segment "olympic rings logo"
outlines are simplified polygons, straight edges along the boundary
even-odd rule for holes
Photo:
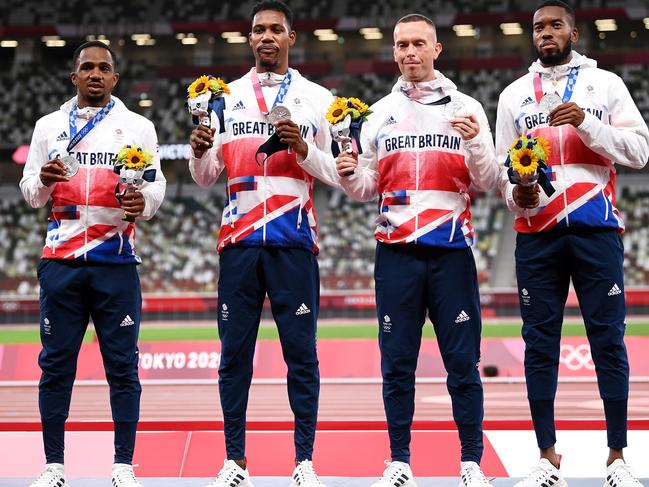
[[[574,346],[570,344],[562,344],[560,348],[560,354],[559,361],[566,366],[569,370],[574,371],[584,369],[591,370],[595,370],[595,366],[593,362],[590,347],[589,345],[584,343],[577,346]]]

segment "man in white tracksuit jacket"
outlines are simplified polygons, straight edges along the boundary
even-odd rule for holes
[[[284,359],[287,365],[287,387],[290,405],[295,418],[294,444],[296,465],[291,477],[293,487],[323,487],[312,464],[320,384],[316,340],[319,294],[318,246],[316,213],[313,198],[314,177],[301,168],[300,161],[307,157],[324,158],[332,143],[324,114],[334,98],[327,89],[308,80],[289,65],[289,50],[296,38],[291,10],[280,0],[262,0],[252,8],[250,42],[256,65],[245,75],[230,84],[231,93],[224,96],[225,104],[221,122],[213,112],[212,129],[199,124],[191,134],[192,155],[189,166],[193,179],[203,187],[213,184],[223,171],[227,174],[227,192],[217,246],[220,257],[218,290],[219,306],[218,323],[221,351],[219,370],[219,391],[224,420],[224,431],[227,459],[210,487],[252,487],[245,452],[245,429],[249,390],[253,372],[253,358],[264,298],[268,296],[279,333]],[[329,154],[330,170],[324,181],[336,187],[338,178]],[[290,111],[290,119],[273,120],[272,113],[278,109]]]
[[[379,195],[379,213],[375,235],[377,242],[375,274],[384,403],[388,425],[392,461],[375,487],[411,487],[415,485],[410,465],[410,432],[414,411],[415,374],[423,327],[427,314],[433,324],[448,377],[447,382],[461,444],[460,485],[464,487],[490,486],[479,466],[482,455],[483,390],[479,374],[481,321],[477,275],[471,247],[475,238],[471,222],[469,187],[473,185],[481,190],[489,190],[495,185],[499,170],[488,124],[483,108],[476,100],[458,91],[453,83],[432,67],[441,50],[432,20],[418,14],[411,14],[397,21],[394,33],[394,56],[402,74],[392,92],[371,107],[372,113],[363,125],[361,135],[361,153],[358,157],[342,154],[336,161],[342,188],[354,199],[368,201]]]
[[[517,232],[516,269],[525,344],[525,368],[529,403],[541,457],[539,464],[518,487],[563,487],[567,485],[560,472],[560,456],[555,453],[554,399],[556,393],[563,312],[571,278],[582,310],[606,417],[609,453],[605,487],[639,487],[623,460],[622,449],[627,446],[626,432],[629,367],[624,341],[625,321],[622,232],[625,226],[615,204],[615,163],[642,169],[649,155],[649,131],[622,80],[613,73],[598,68],[595,61],[571,50],[578,37],[573,9],[559,1],[543,2],[533,16],[533,39],[539,58],[530,67],[528,73],[508,86],[499,97],[496,134],[496,153],[503,163],[511,144],[520,135],[542,136],[549,141],[550,153],[546,174],[556,192],[548,196],[537,186],[511,185],[504,167],[499,186],[508,206],[516,215],[514,228]],[[554,109],[543,106],[553,96],[559,105]]]
[[[110,389],[110,401],[115,430],[115,461],[112,471],[113,487],[142,487],[134,475],[131,465],[139,416],[141,387],[138,377],[138,338],[142,300],[137,265],[142,262],[135,249],[135,220],[147,220],[153,217],[164,198],[166,183],[160,167],[155,127],[149,120],[131,111],[111,93],[119,78],[115,68],[115,55],[106,44],[96,41],[81,45],[74,53],[72,80],[78,93],[58,110],[39,119],[35,126],[20,188],[31,207],[42,207],[51,202],[46,239],[38,269],[40,289],[40,321],[42,350],[38,358],[42,373],[39,385],[39,404],[47,466],[31,487],[57,487],[64,484],[64,426],[68,415],[78,354],[91,316],[96,332]],[[122,147],[128,144],[151,153],[155,178],[117,200],[116,193],[118,179],[113,162]],[[62,160],[67,157],[79,164],[76,175],[68,175]],[[132,217],[134,221],[124,221],[124,215]]]

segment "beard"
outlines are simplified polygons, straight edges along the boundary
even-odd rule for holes
[[[570,56],[572,49],[572,43],[569,39],[566,45],[563,49],[556,52],[545,54],[543,52],[539,47],[536,48],[537,54],[542,64],[548,66],[552,66],[561,64]]]
[[[101,106],[105,105],[110,98],[111,90],[104,90],[98,93],[93,93],[86,89],[87,90],[78,90],[78,95],[90,106]]]
[[[260,59],[260,64],[263,68],[267,70],[271,70],[277,68],[279,65],[279,61],[277,58],[273,60],[267,59]]]
[[[275,53],[275,56],[263,57],[262,56],[258,48],[259,58],[259,62],[260,66],[267,70],[272,70],[278,67],[280,63],[280,57],[278,52]]]
[[[85,96],[88,100],[98,101],[104,99],[104,97],[107,95],[104,93],[94,93],[96,94],[90,93],[86,93]]]

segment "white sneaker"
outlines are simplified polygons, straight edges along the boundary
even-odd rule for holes
[[[64,475],[64,468],[63,464],[55,463],[47,463],[45,466],[39,477],[35,481],[30,484],[30,487],[62,487],[67,485]]]
[[[533,468],[527,478],[516,483],[514,487],[567,487],[568,483],[564,480],[560,470],[554,467],[549,460],[542,458],[537,466]]]
[[[381,478],[377,482],[373,483],[371,487],[417,487],[409,464],[404,462],[396,461],[391,462],[386,460],[385,462],[386,466]]]
[[[243,469],[233,460],[228,460],[226,459],[222,468],[216,478],[206,487],[254,487],[250,479],[249,473],[247,469]]]
[[[135,477],[132,465],[128,464],[115,463],[112,467],[112,487],[143,487],[141,483]]]
[[[297,465],[292,474],[292,478],[291,487],[324,487],[324,485],[317,476],[313,467],[312,461],[308,460],[304,460]]]
[[[604,483],[604,487],[642,487],[642,485],[633,475],[629,466],[621,459],[617,459],[607,467],[607,475]]]
[[[493,487],[491,483],[486,478],[481,470],[480,466],[475,462],[470,461],[468,462],[461,462],[461,470],[460,475],[461,479],[458,487]]]

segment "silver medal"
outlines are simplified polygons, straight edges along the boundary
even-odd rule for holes
[[[444,110],[445,115],[448,120],[454,119],[461,115],[467,115],[467,110],[464,104],[458,99],[453,99],[445,105]]]
[[[75,176],[78,172],[80,165],[78,160],[74,156],[68,155],[61,158],[60,157],[60,161],[66,166],[66,172],[65,176],[69,178]]]
[[[286,106],[278,104],[273,107],[269,112],[267,116],[269,123],[273,124],[278,121],[288,119],[292,116],[289,110]]]
[[[547,114],[551,112],[557,107],[563,103],[562,98],[556,93],[546,93],[542,98],[540,102],[540,107],[543,112]]]

